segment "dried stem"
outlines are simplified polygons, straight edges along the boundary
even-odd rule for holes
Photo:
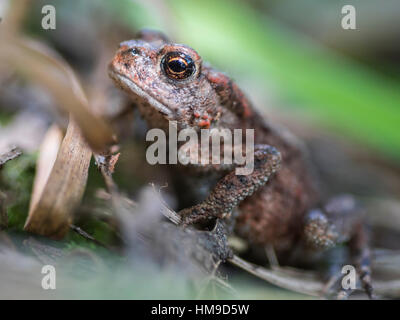
[[[277,286],[296,292],[313,296],[321,296],[324,286],[324,284],[320,281],[309,279],[304,280],[299,278],[289,277],[286,275],[279,274],[282,272],[272,271],[268,270],[259,266],[249,263],[246,261],[235,255],[231,259],[227,260],[234,265],[264,280]]]
[[[7,162],[16,158],[22,154],[21,150],[16,147],[12,147],[10,150],[5,153],[1,154],[0,155],[0,168]]]
[[[85,231],[79,227],[75,225],[71,224],[70,227],[72,230],[87,240],[88,240],[95,243],[96,244],[105,248],[109,249],[109,247],[107,245],[96,239]]]
[[[62,142],[53,167],[46,182],[41,190],[35,189],[32,198],[36,200],[31,204],[27,220],[24,228],[28,231],[56,239],[61,239],[68,232],[72,219],[72,214],[81,201],[86,185],[90,160],[92,154],[77,125],[73,120],[70,120],[67,132]]]

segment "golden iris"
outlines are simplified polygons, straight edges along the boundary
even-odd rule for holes
[[[195,65],[191,57],[181,52],[168,52],[163,58],[161,62],[162,69],[169,78],[176,80],[183,80],[189,78],[195,71]]]

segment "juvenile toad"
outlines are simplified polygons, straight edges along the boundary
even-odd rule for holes
[[[330,248],[339,243],[348,242],[350,250],[365,289],[371,295],[369,255],[365,231],[358,206],[350,196],[342,196],[326,201],[320,198],[301,144],[285,130],[270,123],[260,116],[240,89],[229,77],[204,63],[198,53],[188,46],[172,43],[162,34],[151,31],[142,31],[137,39],[121,43],[119,48],[109,67],[109,74],[115,84],[130,95],[150,128],[161,128],[168,134],[168,121],[177,121],[178,129],[191,128],[198,129],[255,129],[254,170],[250,175],[235,175],[235,165],[202,164],[185,166],[177,165],[177,171],[188,195],[198,193],[198,202],[182,209],[179,213],[186,225],[214,218],[226,219],[235,213],[235,233],[255,246],[271,246],[278,252],[286,251],[300,244],[306,249],[319,251]],[[185,181],[198,181],[193,184]]]

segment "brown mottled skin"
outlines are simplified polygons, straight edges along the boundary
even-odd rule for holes
[[[331,212],[324,207],[317,209],[321,202],[301,144],[285,130],[269,123],[260,116],[236,84],[224,74],[203,63],[198,53],[188,46],[171,43],[163,34],[152,31],[144,31],[139,34],[137,39],[121,43],[119,48],[109,67],[109,73],[115,84],[130,94],[150,128],[161,128],[168,134],[168,121],[177,121],[178,130],[191,127],[197,130],[206,128],[255,129],[255,167],[252,174],[245,176],[235,175],[234,166],[211,165],[190,165],[186,167],[178,164],[178,171],[189,179],[200,176],[204,180],[199,180],[191,192],[199,191],[200,202],[179,212],[182,216],[185,224],[191,224],[211,218],[228,218],[234,210],[239,209],[236,217],[235,232],[250,243],[257,245],[271,245],[278,251],[287,250],[299,242],[304,243],[306,248],[317,249],[329,248],[339,242],[349,241],[357,244],[353,251],[363,259],[364,274],[360,275],[369,294],[372,290],[369,283],[368,256],[368,248],[364,242],[351,240],[363,238],[364,230],[360,225],[355,205],[345,197],[340,197],[332,201]],[[345,201],[344,210],[348,215],[336,212],[343,207],[341,198]],[[201,181],[207,181],[206,188],[200,188]],[[200,189],[207,189],[206,193],[201,194]]]

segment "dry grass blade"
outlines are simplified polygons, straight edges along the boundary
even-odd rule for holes
[[[53,125],[48,130],[41,145],[38,160],[36,164],[36,172],[30,203],[30,212],[32,212],[34,207],[36,207],[42,195],[44,189],[48,180],[57,157],[63,138],[64,134],[58,126]]]
[[[71,120],[53,166],[49,174],[47,170],[38,172],[44,176],[37,176],[35,184],[35,188],[33,192],[28,218],[25,225],[25,230],[57,239],[61,238],[68,232],[74,210],[81,201],[86,185],[91,155],[91,150],[84,140],[76,123]],[[50,134],[44,149],[51,149],[47,144],[56,141]]]
[[[2,61],[16,70],[22,75],[30,80],[43,86],[55,97],[58,106],[63,113],[70,113],[80,128],[83,135],[93,150],[98,151],[102,151],[106,149],[115,142],[112,131],[108,124],[90,111],[87,99],[77,78],[69,66],[55,53],[41,43],[25,39],[21,39],[16,36],[12,37],[4,33],[0,34],[2,37],[2,45],[0,48],[0,56]]]
[[[158,201],[163,204],[161,207],[161,211],[162,215],[172,222],[177,225],[179,225],[182,223],[182,219],[181,218],[174,210],[170,209],[163,199],[160,193],[160,190],[157,191],[156,187],[154,184],[150,184],[156,197],[157,197],[157,201]]]

